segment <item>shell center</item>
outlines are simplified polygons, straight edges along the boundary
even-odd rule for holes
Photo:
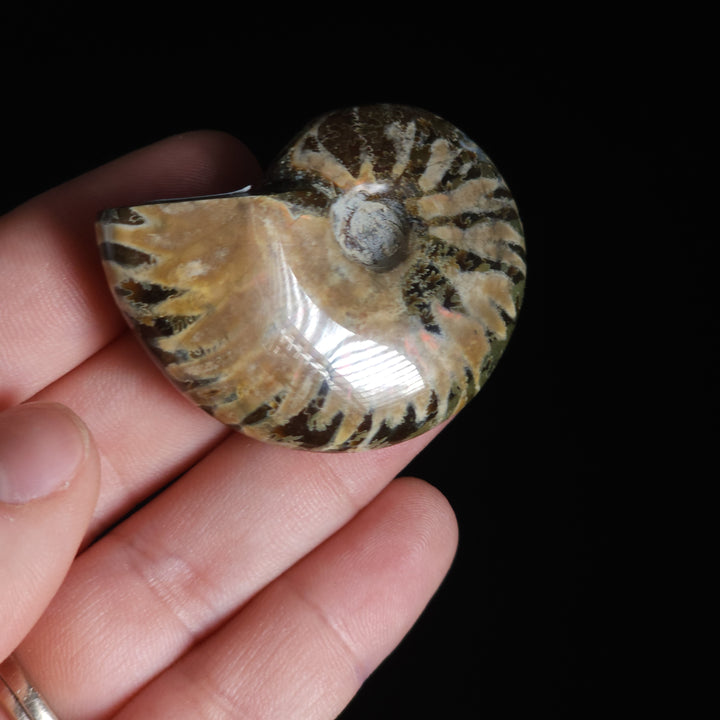
[[[339,197],[331,206],[330,217],[335,238],[346,257],[378,272],[385,272],[397,266],[407,255],[409,222],[402,202],[392,197],[390,190],[387,185],[380,183],[368,183],[357,185]]]

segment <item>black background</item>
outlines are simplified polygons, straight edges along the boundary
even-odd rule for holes
[[[414,104],[445,116],[472,136],[498,165],[517,200],[526,230],[529,272],[525,303],[516,332],[498,369],[477,398],[407,470],[439,486],[454,506],[460,525],[460,550],[447,580],[402,645],[368,681],[342,718],[510,718],[529,711],[580,718],[669,700],[669,685],[640,680],[670,631],[643,592],[645,571],[666,561],[660,548],[677,530],[677,513],[662,531],[648,521],[659,501],[678,499],[661,473],[669,447],[654,433],[686,348],[695,348],[694,378],[710,377],[711,362],[706,343],[716,337],[717,323],[704,313],[713,265],[699,195],[705,150],[699,131],[708,111],[705,80],[710,54],[698,34],[704,19],[684,25],[674,17],[630,20],[621,13],[604,19],[588,9],[583,16],[546,13],[529,19],[514,8],[496,18],[481,10],[434,9],[430,15],[407,9],[417,20],[393,19],[383,9],[334,8],[332,22],[316,7],[248,14],[209,7],[154,15],[125,6],[103,13],[19,12],[5,25],[1,210],[128,151],[177,132],[200,128],[224,129],[242,139],[265,164],[308,119],[333,107],[380,101]]]

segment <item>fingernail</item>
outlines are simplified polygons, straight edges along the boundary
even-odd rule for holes
[[[0,412],[0,503],[21,504],[40,498],[67,487],[85,456],[88,443],[87,432],[79,419],[65,407],[54,403],[31,403]]]

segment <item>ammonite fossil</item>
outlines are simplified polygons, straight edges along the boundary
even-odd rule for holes
[[[486,154],[457,127],[427,111],[402,106],[378,105],[333,111],[308,124],[269,170],[263,186],[226,195],[157,202],[105,211],[97,223],[103,265],[119,306],[170,379],[194,402],[228,425],[261,440],[322,451],[354,450],[384,446],[418,435],[456,413],[478,392],[506,346],[521,304],[526,270],[522,225],[508,187]]]

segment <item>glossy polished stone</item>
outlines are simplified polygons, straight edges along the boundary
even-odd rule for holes
[[[105,211],[97,225],[104,268],[119,307],[169,378],[194,402],[221,421],[255,438],[313,450],[351,450],[383,446],[417,435],[451,416],[475,395],[495,365],[510,336],[522,299],[526,269],[522,226],[512,196],[494,165],[480,148],[455,127],[428,112],[402,106],[369,106],[333,112],[314,121],[294,140],[269,171],[263,188],[224,196],[159,202]]]

